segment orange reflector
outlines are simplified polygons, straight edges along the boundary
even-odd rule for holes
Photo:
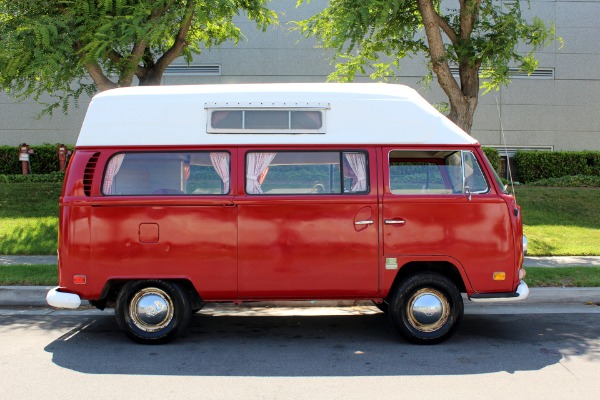
[[[75,275],[73,278],[74,285],[75,284],[86,284],[86,276],[84,275]]]
[[[493,275],[493,280],[497,281],[501,281],[505,280],[506,276],[505,272],[494,272]]]

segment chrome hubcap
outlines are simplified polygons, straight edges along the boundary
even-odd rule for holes
[[[171,298],[161,289],[152,287],[145,288],[136,293],[129,303],[129,312],[131,320],[136,327],[146,332],[155,332],[160,330],[167,326],[171,321],[173,317],[173,304]]]
[[[438,330],[448,321],[450,310],[450,305],[445,296],[437,290],[430,288],[424,288],[414,293],[407,302],[407,315],[408,321],[412,327],[422,332],[432,332]]]

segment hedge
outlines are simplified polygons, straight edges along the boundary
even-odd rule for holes
[[[497,149],[493,148],[486,147],[482,147],[482,149],[489,161],[492,166],[499,175],[501,171],[501,165],[499,152]]]
[[[519,173],[519,178],[522,183],[528,183],[550,178],[558,178],[566,176],[582,175],[595,176],[600,176],[600,152],[585,151],[559,152],[537,151],[517,151],[515,155],[515,160]]]
[[[46,144],[30,146],[34,153],[30,155],[30,166],[32,174],[51,174],[60,170],[60,165],[57,153],[57,145]],[[0,174],[21,174],[23,169],[19,160],[19,146],[0,146]],[[74,147],[68,145],[67,148],[72,151]]]

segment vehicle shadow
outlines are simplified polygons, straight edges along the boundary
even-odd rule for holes
[[[169,344],[157,346],[139,345],[129,341],[118,329],[112,316],[91,317],[46,347],[56,365],[86,374],[133,374],[199,376],[369,376],[428,375],[457,375],[538,370],[557,363],[567,356],[591,357],[599,352],[597,330],[600,325],[600,314],[581,314],[567,321],[564,314],[494,315],[466,315],[457,334],[447,342],[433,346],[418,346],[407,343],[394,331],[385,314],[329,316],[230,316],[194,315],[188,332]]]

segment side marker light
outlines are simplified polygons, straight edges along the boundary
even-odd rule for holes
[[[493,275],[493,280],[496,281],[503,281],[506,279],[506,275],[505,272],[494,272]]]

